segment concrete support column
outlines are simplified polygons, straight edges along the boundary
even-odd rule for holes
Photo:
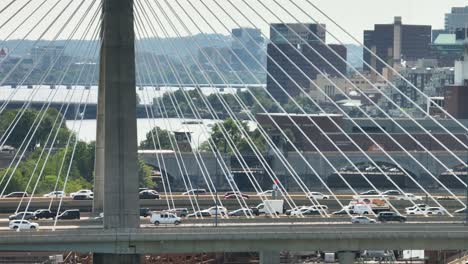
[[[98,94],[97,115],[96,143],[95,148],[94,188],[93,208],[92,213],[96,216],[103,212],[104,206],[104,98],[105,86],[102,79],[100,79]]]
[[[93,264],[138,264],[142,263],[142,259],[140,255],[126,255],[110,254],[106,254],[97,253],[93,254]]]
[[[260,255],[260,264],[280,264],[280,252],[276,251],[261,251],[259,255]]]
[[[338,259],[340,264],[353,264],[355,260],[356,254],[353,252],[339,252],[338,255]]]
[[[137,163],[136,93],[134,35],[133,0],[103,0],[102,45],[100,60],[100,95],[98,110],[99,126],[96,159],[96,192],[103,192],[102,202],[104,211],[104,229],[139,228],[138,174]],[[95,205],[99,207],[99,195]]]

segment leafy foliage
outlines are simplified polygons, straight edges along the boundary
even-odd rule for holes
[[[35,194],[42,194],[47,193],[53,190],[62,190],[66,180],[66,192],[72,192],[81,189],[89,189],[93,188],[94,174],[95,150],[95,142],[88,143],[80,141],[76,142],[75,154],[72,161],[71,161],[73,146],[77,140],[75,135],[64,126],[60,128],[58,139],[49,157],[47,157],[48,149],[40,156],[43,148],[38,146],[44,146],[47,137],[52,130],[53,121],[57,118],[61,118],[60,113],[55,110],[51,110],[46,113],[43,120],[38,129],[37,134],[28,150],[27,158],[20,161],[17,167],[5,168],[0,170],[0,189],[6,193],[16,191],[24,191],[31,193],[35,188]],[[17,126],[13,131],[12,135],[7,142],[14,147],[19,147],[29,128],[33,123],[34,118],[40,113],[35,110],[27,110],[23,118],[19,119]],[[141,187],[153,187],[154,184],[151,180],[152,169],[139,159],[138,164],[139,182]],[[4,131],[17,112],[17,110],[4,111],[0,117],[0,128]],[[71,135],[70,147],[66,150],[65,145]],[[72,164],[67,178],[67,174],[70,162]]]
[[[32,150],[38,145],[43,146],[49,134],[52,130],[54,122],[61,119],[62,115],[55,109],[49,109],[43,114],[35,110],[29,109],[21,113],[17,110],[8,110],[0,114],[0,133],[6,133],[10,134],[5,144],[18,148],[25,139],[30,140],[26,136],[31,127],[35,127],[38,121],[42,118],[42,123],[41,121],[30,143],[33,143],[28,146],[28,150]],[[66,127],[64,121],[62,125],[59,129],[59,132],[57,140],[59,146],[65,144],[70,132]],[[8,127],[14,122],[18,122],[17,123],[12,130]],[[56,133],[56,129],[52,132]]]
[[[187,91],[178,90],[170,93],[166,93],[161,97],[155,100],[154,106],[157,115],[162,116],[160,109],[166,113],[169,117],[177,117],[177,113],[182,114],[187,118],[193,118],[195,117],[191,108],[196,108],[202,118],[213,119],[212,110],[217,114],[219,118],[226,118],[227,116],[226,105],[236,113],[241,112],[242,107],[236,98],[237,95],[240,100],[253,114],[265,112],[259,104],[259,103],[269,112],[276,112],[280,109],[277,104],[271,100],[263,89],[259,89],[251,88],[250,91],[237,90],[236,95],[232,94],[213,94],[201,96],[199,91],[195,90],[185,90]],[[207,104],[211,105],[211,109],[207,108]]]
[[[211,139],[217,148],[221,151],[225,153],[233,153],[233,150],[227,140],[223,133],[222,128],[223,126],[225,131],[228,136],[232,141],[238,150],[242,153],[249,153],[255,151],[250,145],[246,138],[242,133],[240,127],[235,123],[233,119],[228,118],[221,124],[216,124],[213,128],[211,135]],[[246,122],[241,122],[240,126],[243,130],[247,131],[249,137],[253,142],[258,149],[263,152],[266,151],[266,142],[264,138],[258,130],[250,131]],[[204,142],[199,148],[206,151],[210,150],[208,142]]]
[[[160,150],[165,149],[172,149],[171,142],[171,140],[176,143],[174,135],[166,130],[162,129],[159,127],[154,127],[153,129],[146,134],[146,136],[145,140],[141,141],[140,144],[140,149],[147,150],[154,150],[155,148],[155,143],[156,145],[156,149]]]

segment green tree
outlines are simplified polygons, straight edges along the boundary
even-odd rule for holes
[[[222,131],[222,125],[229,136],[230,140],[234,143],[237,149],[242,153],[248,153],[254,151],[236,123],[232,118],[228,118],[221,124],[216,124],[213,128],[210,137],[214,144],[221,152],[228,153],[233,153],[233,149],[231,148],[224,135]],[[266,142],[264,138],[258,130],[250,132],[248,126],[246,122],[241,122],[242,129],[246,131],[249,138],[250,138],[260,151],[266,151]],[[204,142],[200,147],[200,149],[205,150],[209,150],[209,146],[208,142]]]
[[[51,132],[55,135],[57,128],[53,129],[53,125],[56,119],[60,120],[62,117],[60,113],[55,109],[48,109],[45,114],[33,109],[27,109],[22,115],[18,113],[20,110],[12,110],[4,111],[0,116],[0,134],[8,133],[10,134],[6,142],[9,145],[18,148],[25,139],[30,140],[26,136],[31,127],[37,125],[38,120],[42,119],[36,132],[28,148],[30,150],[34,149],[38,145],[43,146],[48,136]],[[70,132],[66,127],[66,126],[64,121],[59,129],[59,135],[57,139],[60,142],[65,142],[68,137]],[[17,122],[12,131],[8,130],[10,124]],[[16,116],[21,116],[21,118],[16,118]]]
[[[140,159],[138,161],[138,167],[139,183],[139,187],[142,187],[153,188],[155,185],[151,178],[152,174],[152,167],[149,166]]]
[[[154,143],[156,144],[156,149],[160,150],[163,149],[172,149],[171,143],[170,143],[172,138],[172,142],[175,142],[175,138],[174,135],[166,130],[162,129],[158,127],[156,127],[149,131],[146,135],[146,139],[140,142],[140,149],[148,150],[155,149],[155,147]],[[153,140],[153,135],[154,137],[154,142]],[[158,140],[158,136],[159,138],[159,143]]]

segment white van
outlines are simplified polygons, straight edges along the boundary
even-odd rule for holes
[[[354,214],[360,214],[358,215],[368,214],[372,214],[373,212],[372,208],[369,204],[365,204],[357,203],[356,204],[350,205],[348,206],[348,210]]]
[[[172,224],[177,225],[181,224],[181,218],[172,213],[160,213],[154,212],[151,217],[150,222],[155,225],[164,224]]]

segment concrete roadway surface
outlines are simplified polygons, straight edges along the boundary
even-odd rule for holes
[[[61,211],[69,209],[78,209],[82,212],[90,212],[92,208],[92,200],[73,200],[68,198],[63,200],[61,207]],[[148,208],[154,211],[158,211],[167,209],[167,202],[164,198],[157,200],[140,200],[140,208]],[[0,199],[0,213],[11,214],[17,210],[20,200],[21,199]],[[28,211],[33,211],[40,209],[49,208],[50,199],[34,198],[29,207]],[[463,208],[463,205],[459,202],[455,200],[442,200],[437,201],[450,212]],[[211,197],[203,196],[199,196],[198,203],[201,210],[206,209],[215,205]],[[188,208],[191,213],[193,211],[189,200],[187,196],[183,196],[184,199],[173,200],[176,208]],[[320,204],[327,205],[329,209],[329,213],[340,210],[341,206],[334,200],[330,199],[331,200],[319,200]],[[239,209],[239,204],[236,199],[228,200],[221,198],[222,203],[229,211]],[[410,201],[397,201],[395,200],[390,203],[397,208],[400,213],[404,213],[404,209],[413,205]],[[309,199],[302,196],[302,198],[293,199],[297,206],[308,205],[312,205]],[[251,198],[246,200],[249,207],[254,207],[263,201],[257,197],[251,196]],[[432,206],[438,206],[431,200],[424,200],[422,201],[416,201],[413,203],[426,203]],[[339,201],[344,205],[348,205],[351,199],[343,199]],[[51,208],[54,210],[58,207],[59,201],[55,200]],[[25,209],[27,202],[23,200],[21,211]]]
[[[183,218],[182,223],[179,227],[212,227],[216,225],[223,227],[236,226],[309,226],[318,225],[322,226],[327,225],[350,225],[351,223],[349,216],[335,216],[328,218],[318,216],[300,217],[302,218],[283,216],[277,218],[273,218],[265,216],[258,216],[254,218],[238,217],[222,218],[208,217],[196,219],[194,218]],[[58,220],[56,229],[102,228],[102,219],[97,219],[84,213],[80,220]],[[437,224],[443,226],[449,224],[463,223],[464,217],[433,216],[429,217],[419,216],[411,216],[406,223],[415,225],[420,224]],[[41,230],[52,230],[54,225],[54,220],[50,219],[33,220],[39,225]],[[165,228],[174,227],[174,225],[164,225],[156,226],[150,223],[150,217],[145,218],[141,217],[141,228]],[[8,216],[4,214],[0,214],[0,231],[9,231],[8,222],[9,224]],[[405,225],[400,223],[394,223],[398,226]],[[353,226],[359,226],[357,223]],[[371,218],[376,218],[371,216]]]
[[[419,226],[433,226],[434,231],[440,230],[452,226],[464,226],[462,221],[435,220],[430,222],[426,221],[416,220],[409,221],[405,223],[392,223],[360,224],[353,224],[349,221],[328,221],[316,222],[310,219],[312,221],[296,222],[264,222],[258,223],[250,221],[251,222],[219,222],[216,226],[214,222],[204,222],[200,223],[192,222],[184,222],[177,226],[166,224],[168,225],[163,224],[156,226],[148,222],[146,223],[142,223],[140,227],[144,229],[153,229],[155,228],[159,230],[179,229],[183,232],[183,228],[214,228],[212,227],[227,228],[241,227],[250,228],[259,228],[263,227],[280,226],[311,228],[316,227],[320,229],[336,227],[348,229],[352,228],[352,229],[364,227],[366,229],[375,227],[376,230],[381,231],[382,226],[386,229],[392,228],[400,231],[406,228],[413,229]],[[80,224],[67,222],[63,222],[59,225],[56,226],[55,230],[93,229],[102,229],[103,225],[92,221],[87,222],[81,221]],[[53,221],[46,224],[40,225],[39,230],[34,231],[24,230],[20,230],[23,232],[33,232],[50,231],[54,230]],[[0,226],[0,232],[14,231],[5,226]]]

